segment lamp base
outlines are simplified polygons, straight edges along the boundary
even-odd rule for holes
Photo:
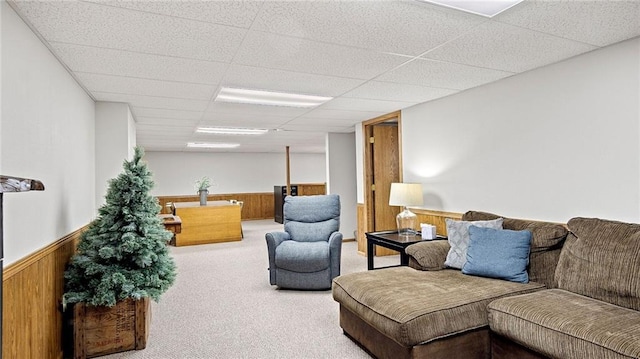
[[[416,234],[415,225],[417,220],[417,216],[406,207],[405,209],[396,216],[396,220],[398,232],[399,235],[411,236]]]

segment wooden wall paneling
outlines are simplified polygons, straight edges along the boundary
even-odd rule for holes
[[[244,202],[241,215],[243,220],[267,219],[274,218],[274,194],[271,192],[261,192],[259,193],[243,193],[211,194],[208,195],[208,201],[225,200],[235,200]],[[199,201],[199,197],[196,193],[192,195],[162,196],[157,196],[163,214],[170,214],[170,209],[165,205],[169,202],[195,202]],[[297,184],[298,188],[298,195],[319,195],[326,194],[326,183],[306,183],[304,184]]]
[[[223,200],[235,200],[243,202],[242,215],[242,220],[268,219],[274,217],[273,208],[273,193],[237,193],[233,194],[208,194],[208,201]],[[195,202],[199,201],[199,196],[195,195],[167,196],[158,196],[158,201],[162,208],[161,213],[170,214],[170,209],[165,205],[169,202]]]
[[[322,195],[326,194],[326,185],[325,183],[319,184],[311,183],[307,183],[309,184],[297,184],[298,188],[298,195],[303,196],[318,195]]]
[[[366,209],[364,204],[357,203],[357,239],[356,237],[357,242],[357,248],[358,254],[365,255],[365,257],[367,253],[366,236],[365,237],[367,219],[366,218]]]
[[[446,226],[446,218],[457,220],[460,220],[462,217],[462,213],[448,212],[431,210],[425,209],[421,209],[411,208],[411,211],[417,215],[417,226],[419,227],[420,223],[425,223],[435,225],[437,234],[445,236],[447,235]]]
[[[60,309],[60,302],[64,289],[64,270],[74,252],[81,233],[87,227],[83,227],[37,252],[6,267],[3,274],[3,325],[2,358],[62,358],[62,313]]]
[[[260,218],[273,218],[274,216],[274,197],[273,193],[270,193],[266,194],[262,194],[261,199],[260,201],[261,205],[259,208],[262,217]]]

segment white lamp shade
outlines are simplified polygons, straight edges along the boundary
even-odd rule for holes
[[[389,203],[390,206],[418,206],[423,204],[423,200],[422,185],[418,183],[392,183],[391,185]]]

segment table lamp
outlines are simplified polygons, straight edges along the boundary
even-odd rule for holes
[[[403,206],[405,209],[396,216],[396,220],[398,232],[401,235],[413,235],[416,233],[414,229],[415,227],[417,216],[408,209],[407,206],[415,206],[423,204],[423,196],[421,183],[392,183],[391,185],[389,203],[390,206]]]

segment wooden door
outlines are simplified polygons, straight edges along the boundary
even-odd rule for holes
[[[373,186],[372,193],[374,212],[374,231],[392,230],[396,228],[395,217],[399,212],[398,207],[389,206],[390,183],[399,181],[398,148],[398,133],[397,124],[388,124],[384,123],[374,125],[372,129],[372,134],[373,140],[371,153],[372,157],[373,176],[372,183]]]
[[[400,207],[394,206],[389,206],[390,187],[392,182],[399,182],[400,176],[398,134],[398,126],[396,122],[385,122],[371,126],[373,140],[370,140],[371,149],[372,183],[371,193],[373,213],[373,230],[378,231],[393,230],[397,227],[395,219],[397,214],[400,212]],[[376,250],[376,255],[384,255],[397,254],[396,251],[378,247]]]

